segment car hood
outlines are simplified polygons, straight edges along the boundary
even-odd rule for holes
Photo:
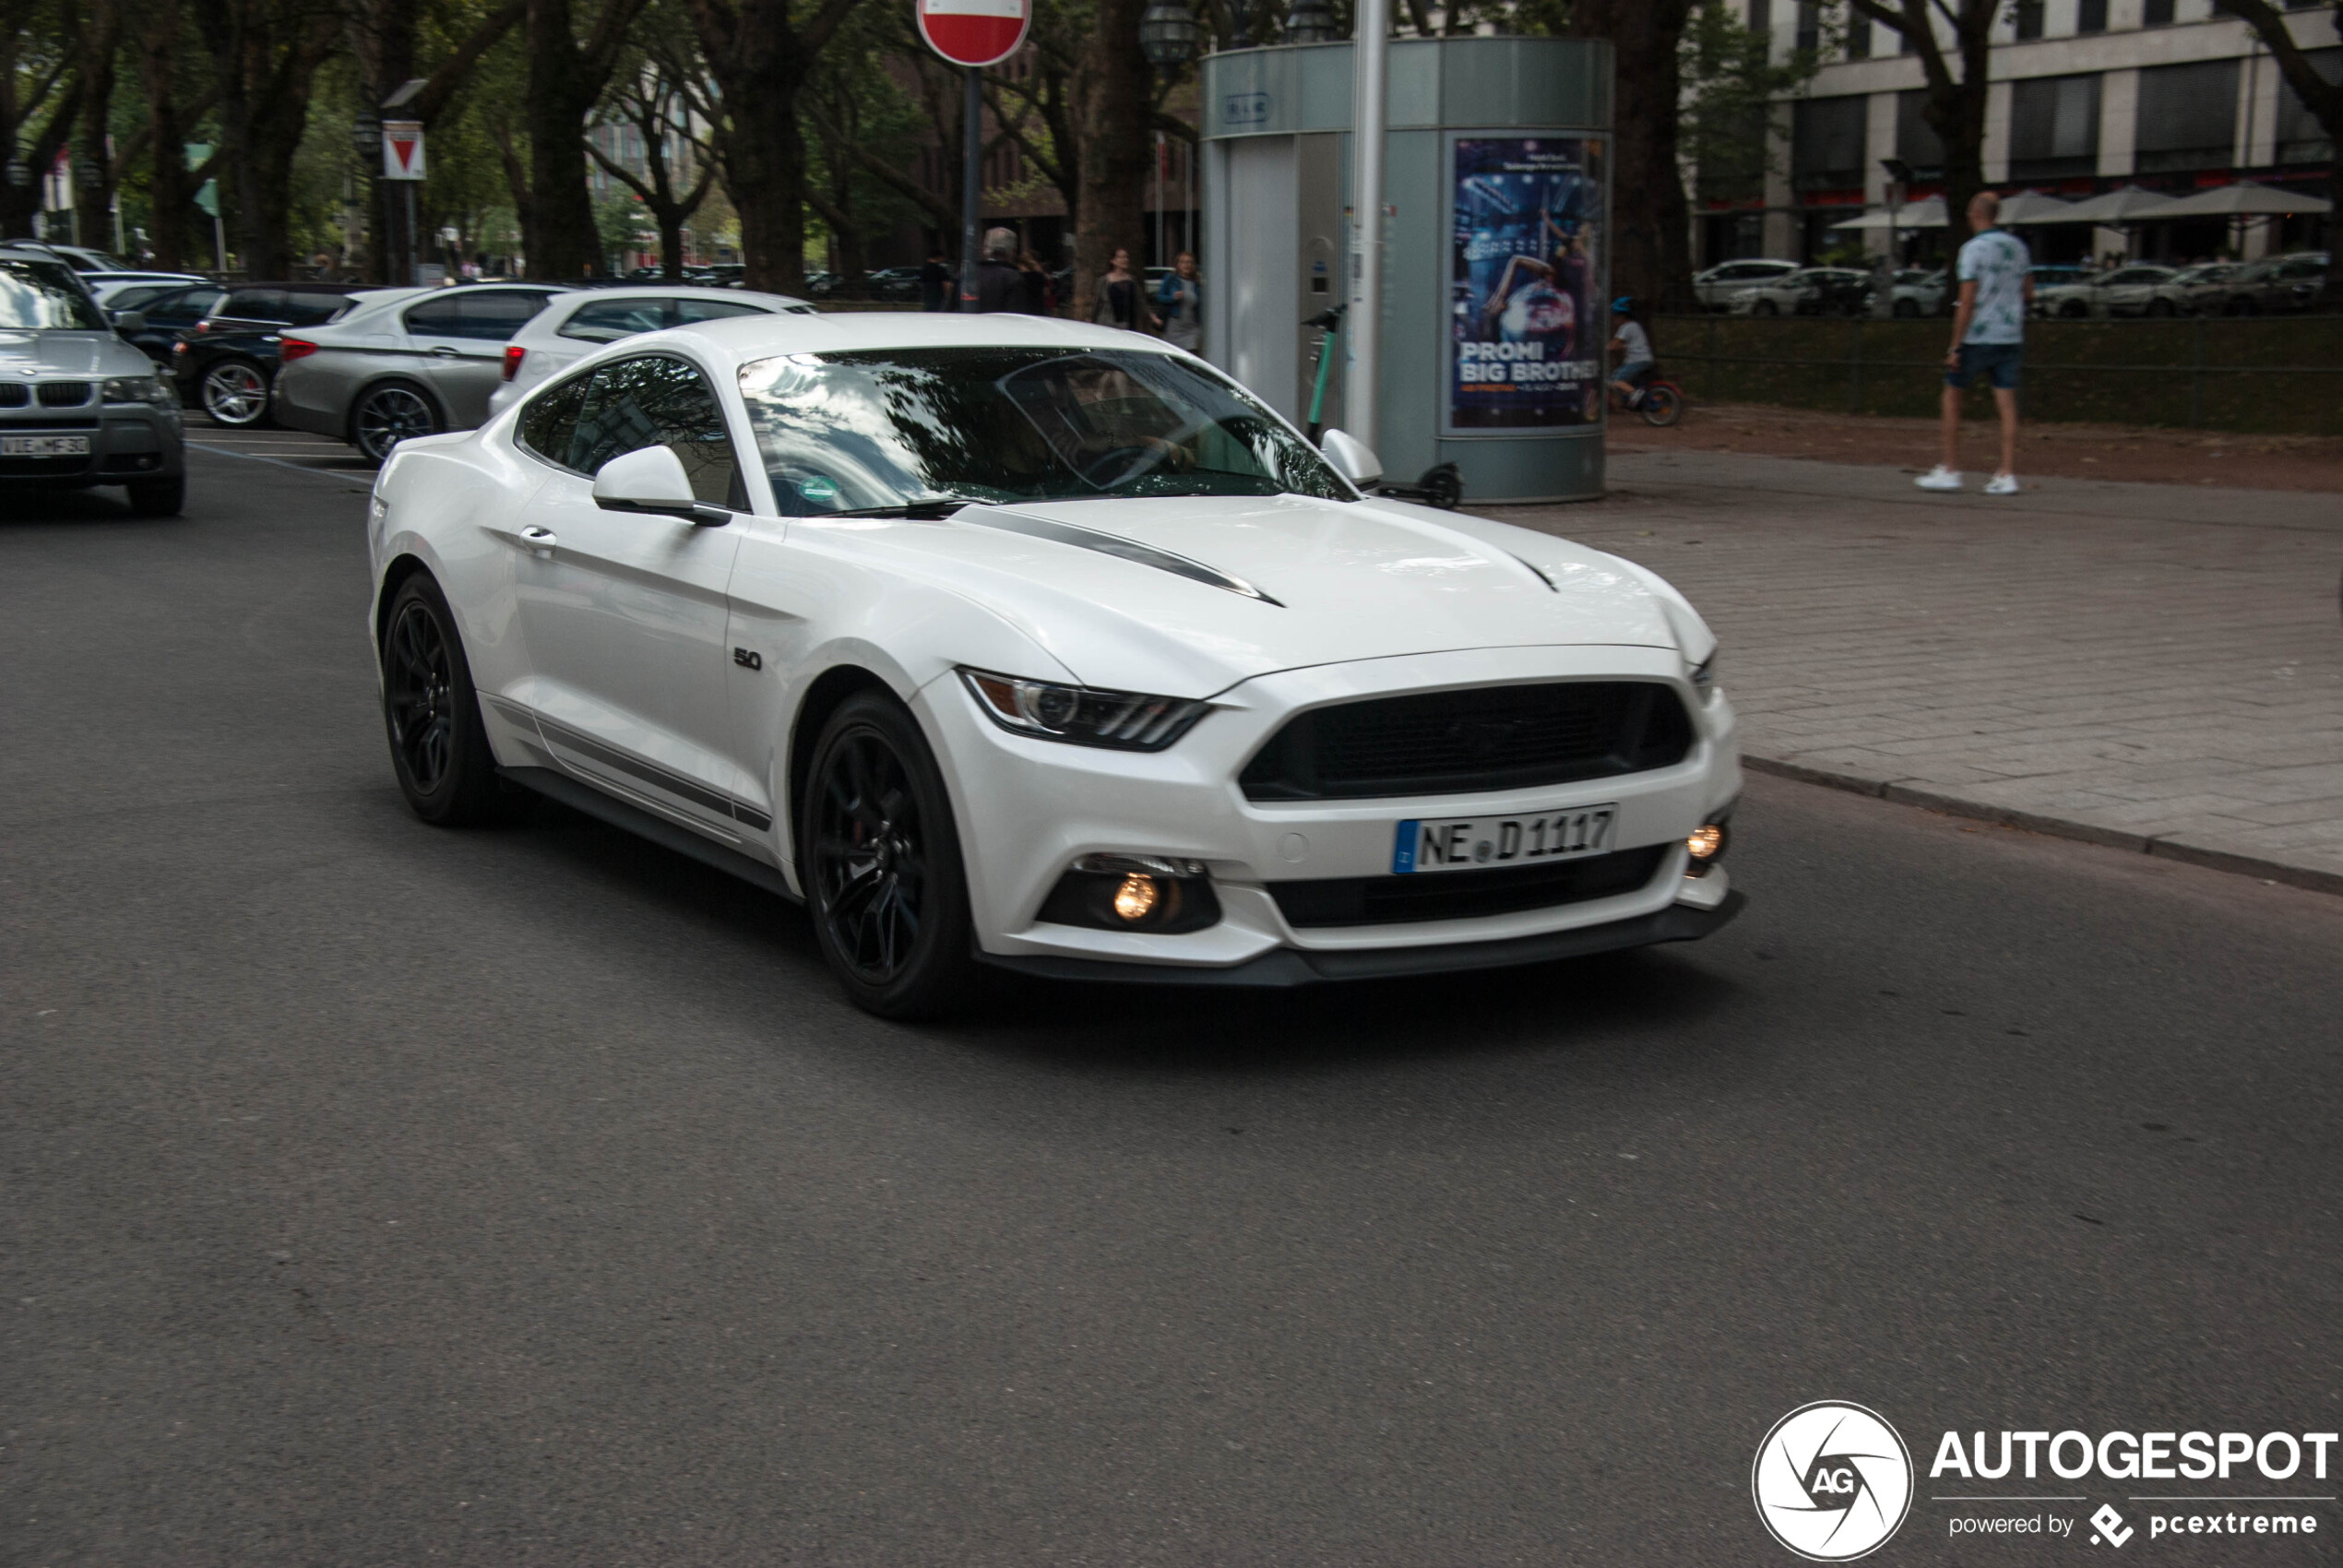
[[[943,586],[982,603],[1029,636],[1086,684],[1203,696],[1273,671],[1450,650],[1516,646],[1619,645],[1679,648],[1696,663],[1713,650],[1714,637],[1673,588],[1627,561],[1527,529],[1394,501],[1344,503],[1289,495],[1093,501],[968,507],[946,523],[886,523],[867,543],[900,552]]]
[[[111,333],[89,330],[0,330],[0,377],[30,374],[46,376],[101,376],[153,374],[153,363],[143,351]]]

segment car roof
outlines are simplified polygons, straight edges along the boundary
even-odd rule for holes
[[[612,300],[640,299],[693,298],[729,302],[775,303],[781,306],[800,306],[812,311],[811,303],[793,297],[770,292],[706,286],[679,281],[672,283],[645,282],[580,292],[577,304]]]
[[[581,366],[670,346],[694,350],[725,369],[791,353],[878,351],[949,347],[1051,348],[1066,351],[1107,349],[1172,353],[1180,351],[1161,339],[1068,319],[1005,313],[978,315],[891,311],[764,315],[731,317],[637,335],[603,347],[580,361]]]

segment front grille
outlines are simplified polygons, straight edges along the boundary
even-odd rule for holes
[[[20,408],[28,406],[31,399],[31,388],[22,382],[0,382],[0,408]]]
[[[1585,902],[1633,891],[1647,885],[1658,873],[1671,845],[1659,844],[1540,866],[1268,883],[1267,887],[1290,925],[1298,928],[1423,922],[1486,917]]]
[[[1682,760],[1693,744],[1692,724],[1673,689],[1654,682],[1575,682],[1471,689],[1373,699],[1314,710],[1293,718],[1248,764],[1239,780],[1249,800],[1274,801],[1448,794],[1537,787],[1665,767]]]
[[[92,387],[91,383],[74,381],[42,382],[38,388],[39,403],[47,408],[80,407],[90,401]]]

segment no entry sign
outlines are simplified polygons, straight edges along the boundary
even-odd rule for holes
[[[971,67],[989,66],[1013,54],[1024,42],[1029,22],[1029,0],[914,0],[916,18],[922,37],[940,56],[956,65]]]

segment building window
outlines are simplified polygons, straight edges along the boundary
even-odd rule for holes
[[[1800,101],[1793,105],[1791,174],[1793,186],[1800,191],[1861,188],[1864,177],[1867,97],[1857,95]]]
[[[1849,60],[1868,59],[1873,52],[1873,23],[1868,17],[1858,17],[1851,19],[1849,26],[1846,53]]]
[[[2043,37],[2045,0],[2017,0],[2015,9],[2016,38],[2019,41],[2036,40]]]
[[[1932,183],[1942,180],[1945,158],[1941,138],[1925,118],[1926,89],[1907,89],[1897,94],[1896,156],[1910,167],[1916,183]]]
[[[2145,0],[2143,10],[2142,27],[2159,27],[2171,25],[2174,22],[2175,0]]]
[[[1805,52],[1817,52],[1821,44],[1821,6],[1817,0],[1800,0],[1796,16],[1795,49]]]
[[[2135,137],[2136,172],[2143,173],[2228,168],[2233,160],[2239,72],[2236,58],[2144,68],[2139,72]]]
[[[1762,34],[1770,32],[1772,20],[1771,12],[1771,0],[1749,0],[1747,11],[1747,26],[1753,30]]]
[[[2100,77],[2094,74],[2017,80],[2012,86],[2009,178],[2016,183],[2089,175],[2097,172]]]
[[[2096,34],[2107,31],[2108,15],[2108,0],[2078,0],[2076,30],[2078,34]]]
[[[2335,144],[2316,117],[2281,77],[2281,90],[2277,126],[2277,143],[2274,160],[2280,164],[2322,164],[2333,160]],[[2343,80],[2343,47],[2305,52],[2305,60],[2325,79],[2331,82]]]

